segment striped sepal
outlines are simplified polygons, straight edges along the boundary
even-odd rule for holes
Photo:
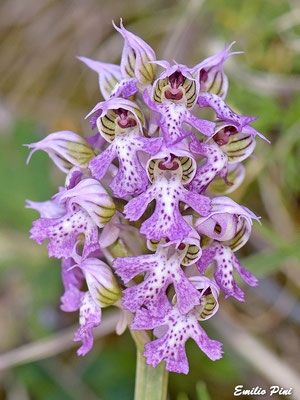
[[[189,244],[188,247],[187,251],[184,258],[181,263],[182,265],[187,266],[192,264],[198,260],[199,256],[200,249],[197,245],[193,244]]]
[[[185,156],[187,157],[178,157],[178,158],[180,161],[182,168],[182,180],[183,184],[186,184],[190,182],[193,178],[195,174],[196,170],[196,165],[193,159],[189,157]]]
[[[222,178],[218,176],[212,181],[208,188],[208,191],[213,194],[220,195],[231,193],[237,189],[240,185],[245,177],[245,167],[239,163],[230,164],[228,169],[227,180],[233,185],[227,185]]]
[[[102,135],[108,142],[112,142],[114,140],[115,136],[116,123],[115,120],[117,116],[117,114],[112,110],[108,110],[107,114],[106,114],[102,117],[99,118],[97,122],[98,128]]]
[[[166,79],[161,79],[157,80],[157,82],[154,89],[153,95],[154,101],[159,102],[157,103],[162,103],[162,92],[165,87],[167,87],[168,83],[168,78],[164,78]]]
[[[253,136],[249,134],[237,133],[238,134],[231,135],[227,144],[221,146],[222,151],[228,156],[228,162],[233,163],[240,162],[249,157],[255,148],[256,142]]]
[[[240,217],[240,219],[238,223],[237,232],[235,236],[231,239],[231,240],[221,243],[230,247],[232,251],[236,251],[243,247],[244,245],[248,240],[251,234],[251,226],[249,222],[244,218]]]
[[[194,105],[197,99],[197,86],[196,81],[185,78],[184,83],[183,81],[182,87],[184,88],[186,101],[186,105],[188,109],[192,108]]]
[[[213,294],[210,294],[203,297],[202,300],[204,302],[202,311],[201,312],[198,318],[198,320],[205,320],[209,318],[212,314],[217,304],[217,302]]]
[[[224,95],[227,90],[227,88],[228,84],[227,79],[222,70],[218,67],[213,66],[213,67],[207,69],[203,69],[200,73],[200,87],[201,87],[200,91],[209,92],[213,94],[215,94],[223,98]]]

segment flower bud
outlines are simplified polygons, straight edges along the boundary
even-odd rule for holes
[[[71,131],[60,131],[49,135],[41,141],[35,143],[24,145],[33,149],[30,153],[26,163],[28,163],[33,153],[38,150],[42,150],[45,151],[57,166],[58,168],[67,173],[73,166],[82,167],[80,168],[87,167],[89,162],[95,155],[94,151],[82,137]]]
[[[200,218],[196,221],[196,228],[199,233],[207,236],[212,239],[220,241],[224,245],[229,246],[234,251],[236,251],[242,247],[248,240],[250,236],[252,225],[252,219],[259,220],[259,218],[247,208],[239,205],[228,197],[224,196],[213,198],[211,204],[211,212],[209,216]]]
[[[86,258],[80,265],[80,269],[81,268],[85,276],[86,282],[90,293],[94,301],[101,307],[106,307],[114,304],[118,301],[121,296],[121,290],[111,270],[105,263],[100,260],[96,258]]]
[[[151,47],[140,38],[132,33],[125,29],[121,19],[120,24],[120,28],[113,23],[116,30],[123,36],[124,40],[124,44],[121,61],[121,69],[123,77],[128,78],[136,78],[140,84],[151,84],[154,79],[156,69],[156,65],[148,62],[154,61],[156,57],[155,53]]]
[[[68,204],[69,208],[72,204],[77,204],[81,206],[89,215],[98,227],[101,228],[110,221],[114,214],[116,209],[115,205],[111,197],[107,193],[103,187],[97,180],[89,178],[81,181],[73,188],[66,191],[61,195],[59,195],[60,202],[68,200]]]

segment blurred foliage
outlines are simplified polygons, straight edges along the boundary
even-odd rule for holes
[[[132,0],[109,2],[93,0],[74,2],[49,0],[22,2],[18,0],[4,0],[0,6],[0,28],[3,57],[0,69],[0,128],[0,169],[1,185],[0,208],[1,227],[0,256],[0,318],[4,323],[0,332],[0,350],[4,352],[27,342],[46,336],[76,322],[78,315],[62,313],[59,309],[59,300],[62,290],[59,262],[46,256],[45,246],[38,246],[29,239],[28,231],[37,213],[24,208],[26,198],[38,201],[49,199],[64,178],[55,170],[45,154],[36,152],[29,166],[25,166],[28,150],[21,145],[36,141],[50,132],[65,128],[90,135],[88,124],[82,122],[84,116],[100,98],[95,75],[83,67],[74,57],[78,54],[111,62],[118,62],[122,43],[111,27],[110,21],[123,16],[126,26],[149,41],[161,58],[185,15],[188,1],[149,0],[142,2]],[[215,52],[215,44],[237,40],[236,50],[244,49],[246,54],[237,56],[234,68],[227,67],[230,79],[228,103],[243,114],[260,116],[253,125],[272,141],[271,147],[258,138],[256,158],[248,160],[245,183],[232,197],[262,216],[262,226],[255,226],[251,240],[241,252],[245,266],[256,274],[288,291],[297,304],[300,289],[299,262],[300,258],[299,223],[299,191],[300,95],[290,82],[299,85],[300,63],[294,36],[300,33],[291,24],[285,27],[283,18],[297,6],[296,2],[285,0],[229,0],[224,2],[206,0],[185,22],[186,26],[173,47],[174,59],[190,65]],[[135,351],[131,336],[127,333],[119,338],[113,335],[96,343],[92,352],[83,359],[78,359],[73,349],[51,359],[18,367],[4,374],[1,383],[0,399],[22,400],[117,399],[132,400],[134,383]],[[225,345],[225,357],[214,364],[200,352],[195,344],[188,342],[187,347],[191,373],[187,376],[170,374],[169,396],[171,400],[231,400],[234,386],[243,383],[248,387],[269,384]],[[279,318],[269,312],[270,292],[246,289],[248,303],[243,308],[249,332],[256,334],[256,318],[260,318],[261,335],[272,349],[296,369],[297,357],[292,348],[299,346],[298,324],[288,311]],[[229,300],[230,311],[244,324],[236,302]],[[205,327],[211,337],[222,339],[207,321]],[[269,85],[266,91],[260,90],[261,72]],[[264,325],[262,321],[271,315],[271,321]],[[229,306],[221,300],[221,308]]]

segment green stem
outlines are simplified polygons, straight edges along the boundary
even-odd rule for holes
[[[135,391],[134,400],[166,400],[167,396],[168,378],[168,371],[166,371],[164,362],[161,363],[155,368],[146,364],[145,357],[142,355],[144,351],[144,347],[143,345],[145,337],[146,332],[141,331],[138,335],[136,331],[132,334],[137,345],[136,381],[135,379]]]
[[[165,368],[165,363],[161,363],[155,368],[146,364],[145,358],[139,349],[137,349],[137,359],[136,372],[135,389],[135,393],[134,400],[166,400],[167,396],[168,377],[168,373]]]

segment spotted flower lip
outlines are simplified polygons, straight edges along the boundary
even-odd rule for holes
[[[236,270],[242,279],[250,286],[254,287],[258,285],[258,281],[251,272],[242,267],[234,254],[230,248],[216,241],[214,241],[209,248],[203,250],[201,259],[197,261],[196,265],[199,270],[199,272],[203,274],[209,265],[214,261],[216,262],[216,271],[214,275],[216,282],[225,294],[225,298],[232,296],[236,298],[239,301],[244,302],[245,300],[244,292],[239,288],[234,279],[233,275],[233,271]]]
[[[160,115],[159,124],[166,144],[169,145],[179,142],[191,134],[191,131],[185,131],[183,127],[184,123],[188,124],[193,127],[206,136],[213,136],[215,127],[215,123],[206,120],[200,119],[191,114],[185,107],[184,103],[179,103],[177,104],[170,101],[162,103],[158,103],[152,100],[151,99],[147,90],[143,91],[143,98],[145,103],[151,110],[156,112]]]
[[[94,340],[92,331],[95,327],[99,326],[101,322],[102,316],[101,308],[96,304],[89,292],[86,292],[83,296],[80,308],[80,317],[79,319],[80,323],[80,327],[75,334],[74,342],[81,341],[82,343],[81,347],[76,351],[79,356],[85,356],[91,349],[93,345]]]
[[[110,197],[102,186],[95,180],[91,179],[87,179],[82,181],[72,189],[60,192],[55,198],[58,203],[65,205],[65,210],[64,214],[54,218],[40,218],[34,222],[31,231],[31,238],[40,244],[49,238],[48,249],[49,255],[58,258],[64,257],[66,258],[70,255],[79,235],[84,234],[83,256],[85,257],[92,252],[99,248],[98,235],[98,228],[103,227],[111,218],[115,211],[115,206]]]
[[[64,215],[65,211],[65,205],[59,203],[57,200],[53,199],[54,200],[50,200],[42,202],[37,202],[29,200],[26,200],[26,206],[24,207],[28,208],[33,209],[39,212],[41,217],[44,218],[56,218],[61,217]]]
[[[151,217],[144,222],[141,227],[140,232],[146,235],[147,239],[152,239],[161,240],[162,237],[167,237],[171,240],[180,240],[185,238],[192,229],[182,216],[179,210],[179,200],[188,205],[201,215],[209,215],[210,209],[210,199],[206,197],[189,191],[184,188],[181,182],[182,177],[175,172],[168,171],[169,179],[162,173],[146,191],[137,197],[130,200],[124,209],[125,217],[131,221],[135,221],[139,219],[145,211],[148,205],[152,200],[156,200],[155,210]]]
[[[155,52],[149,45],[136,35],[129,31],[124,28],[121,18],[120,23],[120,28],[113,23],[114,28],[123,36],[124,40],[124,45],[122,53],[121,63],[120,67],[122,72],[123,77],[128,78],[136,78],[139,83],[143,84],[147,84],[152,83],[154,78],[155,72],[155,66],[148,62],[150,61],[154,61],[156,58]]]
[[[95,156],[93,149],[88,144],[85,139],[73,132],[69,131],[61,131],[50,134],[45,138],[38,142],[30,144],[26,144],[27,147],[32,149],[27,160],[27,164],[28,164],[34,152],[38,150],[42,150],[48,153],[49,156],[57,166],[61,170],[66,173],[74,166],[83,168],[87,166],[88,162]]]
[[[189,186],[190,190],[200,193],[204,192],[208,186],[218,174],[220,176],[223,178],[227,178],[227,159],[226,155],[221,151],[217,145],[210,144],[199,142],[194,136],[190,146],[190,151],[194,154],[196,154],[206,158],[206,162],[199,167],[197,169],[193,179]]]
[[[207,335],[197,320],[198,312],[197,307],[186,314],[181,314],[176,305],[172,307],[169,303],[167,314],[159,318],[152,317],[148,309],[142,309],[138,310],[134,321],[130,328],[135,330],[146,329],[152,329],[166,325],[168,330],[157,339],[146,344],[144,354],[147,364],[151,365],[155,368],[161,361],[166,361],[166,368],[168,371],[187,374],[189,370],[188,360],[185,351],[185,344],[188,339],[192,338],[203,352],[212,360],[216,360],[222,358],[222,344],[217,341],[209,339]]]
[[[136,276],[145,272],[145,277],[143,282],[137,285],[130,287],[124,291],[123,307],[135,313],[141,306],[147,306],[151,314],[156,316],[161,315],[166,310],[162,307],[166,302],[166,290],[172,283],[176,293],[179,311],[183,314],[187,313],[195,306],[200,304],[200,294],[190,282],[182,270],[181,265],[183,263],[187,265],[196,261],[201,256],[199,239],[194,238],[192,247],[187,243],[183,242],[175,248],[172,243],[166,243],[163,247],[158,245],[155,254],[133,257],[119,258],[114,261],[114,267],[117,273],[126,284]]]
[[[148,184],[148,179],[146,173],[139,160],[137,154],[138,151],[143,151],[147,153],[154,154],[158,151],[162,143],[162,138],[153,138],[149,139],[139,136],[139,132],[134,130],[127,135],[114,140],[114,142],[103,152],[89,163],[89,168],[93,176],[98,179],[102,179],[109,167],[112,161],[116,158],[118,158],[119,162],[118,172],[109,185],[116,197],[124,198],[130,195],[143,193]]]

